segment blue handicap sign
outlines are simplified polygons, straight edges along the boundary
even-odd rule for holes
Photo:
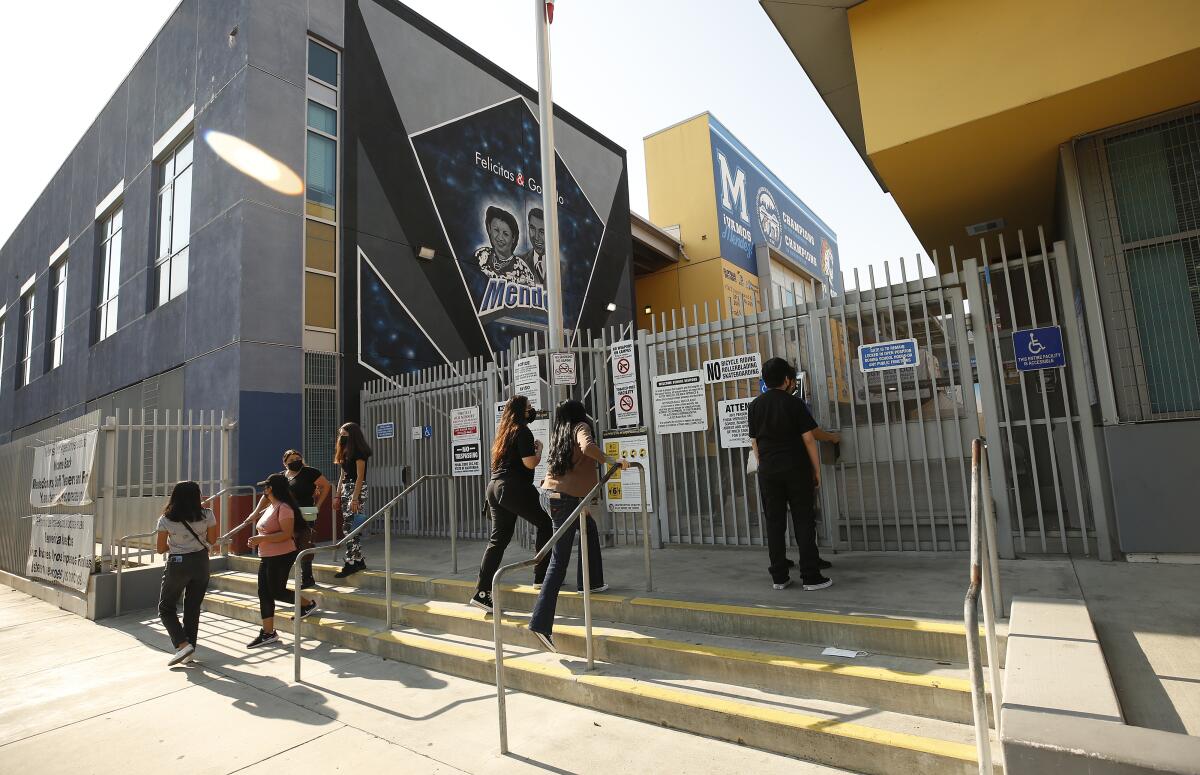
[[[769,390],[764,380],[760,378],[759,383],[760,394],[764,394]]]
[[[423,429],[423,434],[424,438],[431,438],[433,434],[433,430],[431,425],[425,425]]]
[[[919,350],[916,339],[907,339],[860,345],[858,349],[861,371],[865,373],[895,369],[915,367],[919,365]]]
[[[1066,361],[1060,326],[1050,326],[1013,332],[1014,353],[1017,369],[1022,372],[1065,367]]]

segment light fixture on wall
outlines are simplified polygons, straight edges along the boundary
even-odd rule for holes
[[[646,305],[643,311],[645,315],[650,315],[652,311],[651,305]]]
[[[607,311],[611,313],[617,311],[617,306],[615,302],[610,302],[607,306]]]
[[[432,247],[423,246],[418,250],[418,255],[421,259],[428,260],[432,260],[435,256],[435,251]]]

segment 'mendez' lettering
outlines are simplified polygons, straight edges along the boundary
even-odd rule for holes
[[[492,278],[488,282],[481,300],[478,313],[481,317],[489,314],[512,309],[535,309],[546,312],[548,304],[544,290],[540,287],[533,287],[500,279]]]

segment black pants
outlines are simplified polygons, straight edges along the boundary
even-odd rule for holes
[[[258,590],[261,618],[266,619],[274,616],[275,608],[275,601],[290,603],[294,601],[294,597],[287,589],[287,584],[297,553],[294,551],[287,554],[262,558],[258,570]]]
[[[491,592],[493,578],[502,561],[505,550],[511,540],[518,516],[534,525],[536,532],[535,544],[538,550],[549,540],[553,533],[551,519],[541,506],[538,491],[531,483],[510,483],[499,480],[494,480],[489,483],[486,494],[492,525],[490,537],[481,563],[477,587],[479,591]],[[535,583],[542,583],[551,558],[549,555],[535,567],[534,576]]]
[[[314,555],[310,554],[305,556],[301,563],[302,581],[301,585],[302,589],[312,589],[317,587],[313,573],[313,567]],[[310,523],[306,523],[306,527],[295,534],[295,541],[299,550],[314,548],[315,544],[313,539],[315,532]]]
[[[209,581],[209,559],[207,551],[199,551],[191,553],[169,556],[162,578],[159,603],[160,618],[169,635],[173,646],[177,646],[185,641],[195,645],[197,641],[199,621],[202,604]],[[184,595],[184,614],[182,627],[177,615],[177,606],[180,595]]]
[[[820,577],[814,518],[814,486],[811,471],[805,467],[783,472],[759,472],[759,482],[764,501],[770,565],[769,570],[774,582],[781,583],[789,578],[786,553],[787,516],[790,507],[793,536],[799,546],[800,553],[798,566],[803,581],[807,582]]]

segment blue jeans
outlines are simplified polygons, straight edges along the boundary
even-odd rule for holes
[[[552,633],[558,594],[565,579],[578,529],[576,521],[553,547],[549,566],[538,598],[533,610],[529,629],[548,635]],[[589,516],[586,520],[589,560],[589,581],[593,588],[604,585],[600,541],[595,523]],[[580,503],[581,499],[566,495],[548,499],[549,492],[542,491],[544,505],[548,502],[550,516],[556,532]],[[582,563],[577,563],[577,588],[583,590]]]

